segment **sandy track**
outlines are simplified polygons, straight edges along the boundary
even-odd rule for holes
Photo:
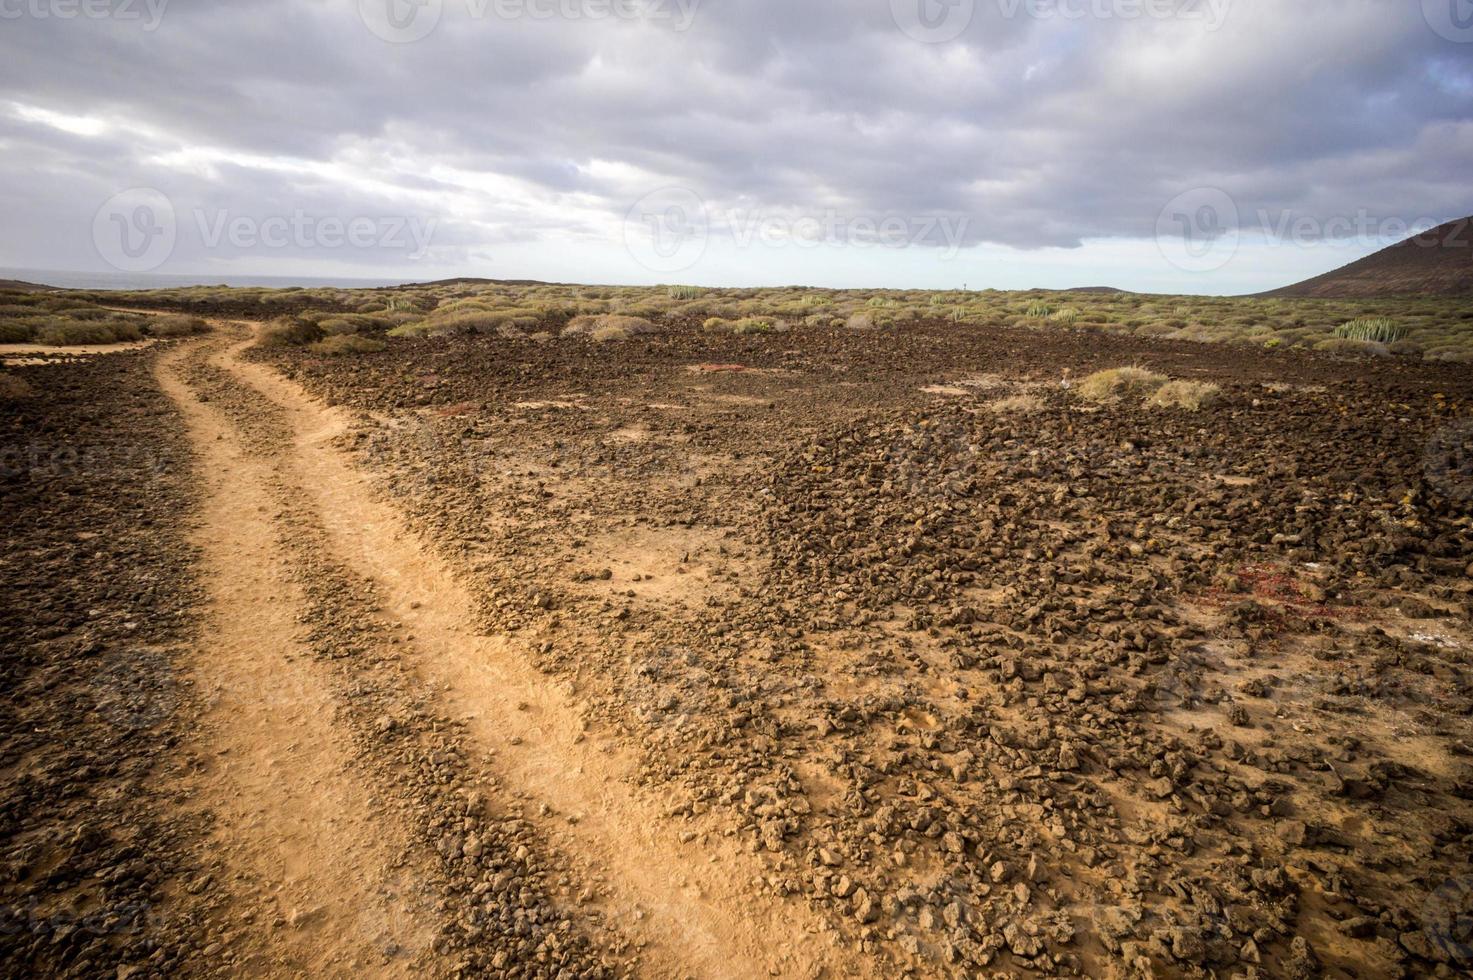
[[[243,342],[213,357],[211,362],[242,380],[288,414],[298,438],[284,462],[310,491],[335,550],[347,564],[375,581],[385,602],[384,615],[413,637],[406,652],[451,717],[463,719],[478,746],[496,760],[492,767],[542,816],[532,818],[589,883],[611,923],[640,947],[647,971],[669,976],[748,977],[759,975],[812,976],[824,972],[858,976],[866,970],[821,937],[826,928],[806,907],[759,898],[748,885],[766,869],[731,840],[714,833],[693,841],[687,827],[668,820],[670,804],[638,793],[629,785],[636,766],[626,753],[588,737],[570,690],[535,670],[512,640],[479,635],[473,616],[474,601],[444,563],[408,532],[392,508],[374,497],[365,480],[331,441],[349,425],[347,414],[325,407],[267,368],[240,359]]]
[[[230,881],[221,882],[232,902],[224,913],[237,924],[232,955],[235,968],[257,974],[408,975],[410,963],[434,935],[407,911],[420,882],[404,867],[408,838],[393,815],[376,806],[361,781],[350,774],[351,748],[333,722],[333,695],[297,636],[301,600],[278,547],[269,469],[244,452],[235,429],[196,395],[179,368],[191,349],[181,346],[160,359],[156,372],[161,387],[180,406],[206,484],[196,542],[201,547],[209,597],[201,645],[191,667],[210,706],[193,750],[203,761],[192,795],[215,816],[210,848],[223,861]],[[386,950],[407,953],[391,960]]]

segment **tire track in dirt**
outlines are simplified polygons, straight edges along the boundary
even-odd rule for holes
[[[351,771],[352,750],[333,723],[334,699],[297,636],[302,597],[290,578],[278,546],[269,471],[245,452],[238,433],[195,393],[180,369],[191,345],[168,352],[156,365],[156,378],[184,417],[205,486],[195,542],[203,551],[203,574],[210,595],[200,647],[192,665],[207,711],[193,751],[203,760],[193,788],[196,798],[213,812],[214,824],[208,846],[224,866],[229,941],[223,953],[237,969],[253,973],[329,975],[413,975],[412,960],[427,947],[434,933],[405,908],[423,884],[417,872],[403,866],[411,847],[402,826],[378,805]],[[385,954],[398,950],[409,954],[392,960]]]
[[[378,585],[384,613],[412,635],[405,652],[451,716],[463,719],[469,734],[495,760],[494,767],[541,815],[531,818],[562,855],[573,860],[613,926],[640,945],[645,970],[659,975],[713,977],[867,975],[873,966],[838,946],[830,929],[810,908],[760,897],[750,883],[767,869],[712,823],[702,840],[668,818],[669,805],[635,792],[631,785],[636,766],[630,753],[588,738],[571,690],[539,673],[511,639],[480,635],[474,620],[475,601],[444,563],[410,533],[389,505],[378,500],[344,453],[330,443],[349,428],[350,416],[309,399],[295,384],[238,356],[250,342],[242,342],[210,359],[287,413],[297,437],[286,461],[312,497],[336,553]]]

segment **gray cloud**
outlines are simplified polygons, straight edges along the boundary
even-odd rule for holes
[[[1020,248],[1077,247],[1087,240],[1150,238],[1165,202],[1196,186],[1223,187],[1246,216],[1286,212],[1324,220],[1361,211],[1408,220],[1473,212],[1466,162],[1473,147],[1473,46],[1441,38],[1407,0],[1234,0],[1217,30],[1191,19],[1027,16],[1032,0],[977,0],[969,25],[949,43],[923,44],[897,27],[890,0],[712,0],[666,11],[692,13],[687,30],[660,18],[474,17],[479,0],[443,0],[438,28],[416,43],[385,43],[364,25],[357,0],[174,0],[153,31],[138,19],[36,17],[64,0],[0,0],[0,201],[6,209],[0,260],[10,265],[78,267],[98,260],[89,245],[94,211],[115,192],[138,185],[161,189],[184,215],[203,209],[261,218],[304,210],[318,216],[407,215],[436,223],[437,262],[472,260],[479,248],[570,239],[618,246],[617,229],[630,206],[651,188],[674,184],[694,189],[712,209],[795,215],[834,210],[846,216],[944,216],[966,221],[965,244],[994,243]],[[241,257],[183,234],[172,264],[180,268]],[[404,257],[390,248],[338,250],[335,262],[391,268]],[[1071,9],[1129,11],[1132,0],[1062,0]],[[587,12],[602,0],[525,0]],[[547,268],[547,278],[578,279],[578,269]]]

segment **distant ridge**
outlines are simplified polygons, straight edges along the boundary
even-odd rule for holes
[[[0,279],[0,289],[7,290],[32,291],[56,291],[58,287],[30,282],[21,280],[7,279]]]
[[[1367,298],[1387,296],[1473,296],[1473,216],[1453,221],[1408,239],[1327,274],[1259,295],[1267,297]]]

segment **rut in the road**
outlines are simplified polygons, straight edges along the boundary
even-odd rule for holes
[[[758,897],[750,884],[765,866],[717,832],[698,844],[669,819],[665,807],[631,788],[634,760],[625,752],[586,736],[578,708],[568,690],[534,669],[508,639],[480,635],[474,621],[475,602],[446,565],[408,531],[391,507],[375,498],[365,481],[331,439],[348,428],[348,416],[318,404],[269,369],[239,358],[244,342],[212,360],[285,413],[297,437],[279,461],[310,498],[334,551],[345,564],[373,580],[387,616],[412,636],[402,649],[451,715],[460,719],[505,785],[530,805],[529,817],[587,882],[614,927],[641,946],[646,971],[668,976],[745,977],[775,973],[787,976],[817,975],[825,969],[848,976],[868,972],[863,962],[819,939],[828,929],[809,908]]]
[[[409,966],[433,937],[409,910],[422,884],[399,868],[410,841],[392,814],[381,813],[359,780],[349,774],[353,750],[333,723],[333,696],[297,637],[301,597],[287,574],[277,542],[269,469],[244,451],[239,434],[192,390],[181,370],[190,348],[171,351],[157,366],[157,380],[182,411],[206,484],[196,542],[202,551],[209,599],[200,648],[192,666],[209,709],[193,750],[204,760],[195,791],[215,819],[209,848],[223,866],[216,875],[230,896],[228,942],[220,952],[228,970],[274,973],[409,975]]]
[[[272,731],[270,724],[236,732],[230,751],[295,752],[299,738],[338,758],[336,770],[301,752],[261,779],[252,770],[230,773],[212,797],[225,803],[246,790],[246,810],[260,818],[225,820],[220,842],[254,857],[255,868],[232,868],[308,907],[312,935],[324,950],[309,968],[311,974],[354,972],[375,955],[382,961],[375,971],[437,975],[498,973],[529,978],[609,976],[629,944],[571,919],[552,896],[559,886],[529,824],[514,814],[494,814],[481,795],[487,780],[467,762],[458,737],[436,714],[420,683],[405,669],[389,627],[376,615],[375,586],[336,558],[297,473],[287,463],[291,441],[281,411],[206,358],[223,346],[218,339],[190,346],[163,380],[185,408],[204,416],[196,436],[237,447],[233,454],[201,446],[205,464],[217,471],[218,525],[235,512],[251,533],[203,543],[219,548],[221,632],[226,641],[237,638],[224,620],[242,620],[239,656],[226,656],[218,671],[219,684],[244,686],[232,707],[244,718],[273,715],[283,698],[289,701],[288,726]],[[384,871],[394,856],[413,889],[401,893],[417,901],[397,910],[390,936],[367,935],[359,926],[364,910],[397,885]],[[279,913],[227,937],[230,947],[271,946],[294,921]],[[279,955],[268,962],[271,972],[300,968],[300,955]],[[292,643],[287,657],[263,655],[259,647]],[[309,816],[304,828],[292,824],[299,808]],[[289,800],[285,806],[270,799],[273,789]],[[299,642],[291,636],[293,623],[304,628]],[[279,563],[290,573],[264,573]],[[233,716],[221,728],[238,728]]]

